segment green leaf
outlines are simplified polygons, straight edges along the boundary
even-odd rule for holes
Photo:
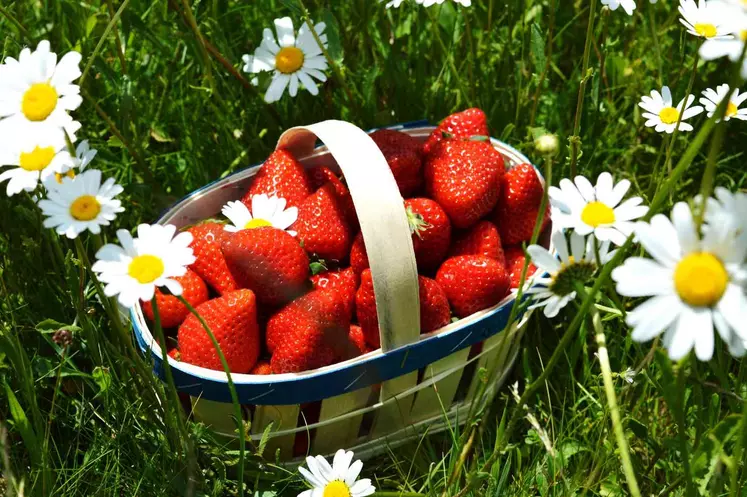
[[[103,393],[107,391],[111,385],[111,376],[108,368],[98,366],[93,369],[93,378],[96,383],[99,387],[99,393]]]
[[[538,26],[537,23],[533,23],[531,29],[531,51],[537,72],[541,72],[546,64],[545,45],[545,41],[543,35]]]
[[[336,63],[341,63],[343,59],[343,52],[340,34],[339,24],[333,14],[328,9],[323,9],[321,15],[321,19],[326,25],[324,33],[327,35],[328,45],[327,50],[331,59]]]
[[[4,382],[5,389],[8,401],[11,416],[14,422],[14,426],[20,434],[26,446],[28,453],[31,458],[34,465],[40,465],[42,449],[39,445],[37,437],[23,409],[13,391],[7,382]]]
[[[257,455],[262,456],[265,450],[267,444],[269,440],[272,429],[274,425],[274,422],[271,422],[264,430],[257,449]]]

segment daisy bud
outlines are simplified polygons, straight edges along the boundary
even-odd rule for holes
[[[540,153],[544,155],[554,156],[557,152],[559,143],[557,136],[552,134],[544,134],[535,139],[534,145],[536,150]]]

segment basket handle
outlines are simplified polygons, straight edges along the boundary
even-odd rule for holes
[[[291,128],[281,135],[276,148],[288,149],[299,159],[311,154],[314,150],[317,137],[324,143],[344,174],[360,224],[373,278],[381,345],[384,352],[418,341],[420,333],[419,298],[418,275],[410,231],[403,200],[393,175],[381,151],[365,131],[345,121],[328,120],[310,125]]]

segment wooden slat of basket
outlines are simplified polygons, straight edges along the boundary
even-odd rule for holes
[[[279,405],[277,406],[257,406],[254,415],[251,427],[251,434],[262,434],[267,426],[271,423],[273,423],[272,431],[276,431],[290,429],[296,427],[300,409],[299,405]],[[290,459],[293,454],[293,448],[295,439],[295,435],[287,435],[278,437],[271,437],[265,449],[265,454],[268,460],[274,460],[274,455],[279,448],[282,459]]]
[[[317,429],[312,445],[311,454],[332,454],[338,449],[352,446],[357,439],[363,415],[358,415]],[[320,414],[320,422],[335,418],[360,408],[365,407],[370,396],[371,388],[367,387],[334,397],[323,401]]]
[[[480,368],[485,368],[488,372],[493,374],[485,380],[488,385],[492,385],[503,373],[506,366],[506,360],[510,355],[515,347],[517,341],[516,336],[517,325],[515,323],[510,333],[507,329],[487,339],[483,344],[483,350],[493,349],[482,355],[478,360],[475,371],[465,402],[470,403],[478,392],[478,388],[482,382],[479,373]]]
[[[410,415],[414,394],[411,394],[381,407],[377,413],[372,428],[370,435],[371,439],[385,436],[390,433],[410,424]],[[400,376],[381,385],[380,400],[384,401],[417,385],[418,371]]]
[[[192,413],[195,420],[203,423],[217,433],[231,437],[235,436],[237,426],[233,418],[234,412],[234,408],[232,403],[223,403],[195,397],[190,397],[192,408]]]
[[[411,422],[415,422],[444,413],[449,411],[461,379],[464,370],[460,368],[427,388],[417,393],[411,412]],[[470,349],[465,348],[438,361],[426,367],[423,381],[428,380],[441,373],[457,368],[466,361],[469,355]]]

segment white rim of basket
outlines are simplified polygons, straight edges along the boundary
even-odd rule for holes
[[[408,389],[375,404],[368,406],[322,421],[284,430],[272,432],[272,438],[292,435],[310,430],[319,428],[376,410],[384,406],[398,401],[429,387],[479,359],[484,355],[503,345],[507,340],[511,341],[523,328],[533,311],[527,311],[519,322],[515,323],[502,340],[483,350],[478,354],[456,366],[435,375]],[[510,343],[505,349],[504,358],[517,353],[509,354],[516,344]],[[263,433],[251,434],[251,440],[258,441],[262,439]],[[195,400],[198,404],[200,400],[198,396]],[[217,432],[226,435],[231,435],[223,432]]]
[[[515,301],[515,294],[513,290],[497,304],[433,331],[420,335],[418,343],[438,335],[450,333],[463,326],[470,324],[498,311],[506,305]],[[317,369],[295,373],[271,374],[272,380],[285,381],[323,374],[365,360],[371,360],[385,354],[381,348],[363,355]],[[204,368],[173,359],[167,356],[167,360],[172,368],[202,379],[227,384],[227,377],[224,371]],[[150,350],[160,361],[164,361],[160,346],[153,337],[142,311],[142,307],[139,303],[130,311],[130,315],[136,319],[134,325],[138,327],[142,340]],[[546,187],[546,182],[532,162],[523,154],[509,145],[497,139],[490,137],[491,144],[513,165],[525,163],[532,164],[543,186]],[[234,383],[249,384],[264,384],[268,382],[268,375],[254,375],[246,373],[232,373],[231,377]],[[183,199],[169,209],[167,213],[172,213],[177,206],[207,194],[207,190],[220,188],[231,176],[205,186],[193,195]],[[415,127],[401,130],[414,137],[428,136],[436,127],[432,126]],[[315,149],[313,154],[303,160],[312,159],[329,152],[324,144]],[[535,280],[539,275],[535,273],[532,277],[526,279],[525,290],[533,285]],[[549,249],[552,254],[556,252],[550,239]],[[160,222],[169,215],[165,214],[157,221]],[[252,400],[260,400],[260,396]]]

